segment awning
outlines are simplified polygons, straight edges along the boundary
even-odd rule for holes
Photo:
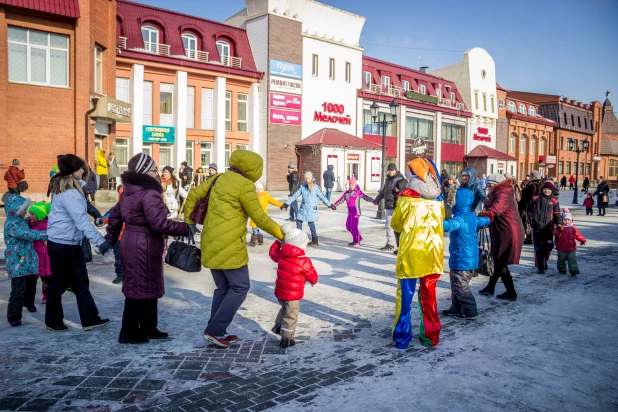
[[[132,109],[132,105],[108,96],[104,96],[99,98],[95,111],[89,115],[94,119],[104,120],[120,123],[131,123]]]

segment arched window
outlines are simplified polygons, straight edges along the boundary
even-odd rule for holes
[[[515,133],[511,133],[510,138],[510,146],[509,148],[511,153],[515,153],[516,151],[516,135]]]
[[[146,26],[142,26],[142,34],[144,42],[144,46],[147,51],[154,53],[158,53],[158,47],[160,35],[159,30],[153,26],[149,25],[144,25]]]
[[[514,113],[517,111],[516,108],[516,104],[515,106],[514,102],[511,101],[508,103],[507,110]]]
[[[528,115],[531,116],[537,117],[536,116],[536,111],[534,107],[535,106],[530,106],[528,111]]]
[[[530,155],[534,155],[535,153],[536,138],[535,136],[531,136],[530,143]]]
[[[524,114],[524,116],[527,112],[526,107],[523,103],[519,105],[519,110],[517,111],[521,114]]]
[[[499,109],[502,110],[504,109],[504,99],[499,99],[498,106]]]
[[[520,154],[525,154],[526,142],[526,140],[525,135],[522,135],[520,139]]]
[[[540,139],[539,148],[539,155],[544,155],[545,149],[545,139],[543,138]]]
[[[221,64],[230,66],[229,65],[231,64],[230,53],[231,49],[229,43],[225,41],[220,40],[216,42],[216,44],[219,55],[221,59]]]
[[[197,37],[192,34],[186,33],[182,33],[182,39],[185,50],[186,56],[191,59],[197,59],[197,49],[198,51],[197,43],[198,45]]]

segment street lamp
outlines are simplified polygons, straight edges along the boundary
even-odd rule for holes
[[[576,152],[577,154],[575,172],[576,170],[576,178],[574,188],[574,194],[572,204],[578,204],[578,187],[577,187],[579,171],[579,155],[583,152],[587,152],[589,145],[589,143],[587,139],[581,142],[581,146],[578,140],[569,138],[567,142],[567,147],[569,151]]]
[[[374,124],[378,125],[378,130],[382,129],[382,162],[381,185],[381,189],[384,187],[386,175],[386,133],[386,126],[392,124],[396,124],[397,120],[397,112],[400,105],[394,100],[389,104],[392,120],[386,121],[386,113],[383,113],[382,120],[379,119],[379,107],[375,101],[370,107],[371,116]],[[379,204],[376,219],[385,219],[384,202],[384,198]]]

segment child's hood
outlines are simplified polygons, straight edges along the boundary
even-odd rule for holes
[[[474,193],[470,189],[466,188],[459,188],[456,192],[456,197],[455,204],[452,210],[454,215],[460,214],[464,212],[470,212],[470,208],[474,201]]]
[[[7,217],[7,220],[11,220],[19,218],[21,214],[27,210],[30,206],[31,202],[29,198],[25,198],[18,195],[13,194],[9,195],[5,204],[4,205]]]
[[[307,255],[306,254],[306,252],[302,249],[296,246],[289,244],[283,244],[281,250],[281,252],[283,256],[283,258],[296,258]]]

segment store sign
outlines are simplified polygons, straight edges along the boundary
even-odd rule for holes
[[[438,104],[439,100],[438,98],[433,96],[429,96],[412,91],[406,91],[405,96],[407,99],[414,100],[436,104]]]
[[[270,92],[270,106],[273,107],[285,109],[293,109],[300,110],[302,107],[302,96],[286,94],[282,93]]]
[[[109,122],[124,123],[126,124],[131,123],[132,111],[132,105],[114,98],[107,96],[100,97],[94,110],[89,116],[96,121],[101,120]]]
[[[549,164],[556,164],[557,160],[556,156],[548,156],[550,155],[546,156],[546,163]]]
[[[287,62],[271,59],[270,62],[270,74],[282,76],[300,80],[302,79],[302,65]]]
[[[335,123],[345,125],[351,125],[352,120],[350,115],[345,113],[345,109],[344,105],[325,102],[322,105],[322,110],[316,110],[314,113],[314,121],[326,123]]]
[[[270,90],[285,93],[302,94],[302,81],[276,76],[270,76]]]
[[[433,159],[434,155],[434,142],[420,138],[406,138],[405,156],[406,162],[407,162],[416,158],[426,158]]]
[[[360,154],[348,154],[347,156],[347,160],[350,161],[359,161],[360,159]]]
[[[175,127],[143,125],[143,143],[156,143],[173,144],[175,141]]]
[[[278,124],[290,125],[301,126],[301,111],[289,111],[270,108],[269,111],[269,123]]]
[[[477,133],[474,133],[473,138],[473,140],[480,141],[491,142],[491,135],[490,137],[488,128],[480,127],[477,128]]]
[[[504,170],[505,168],[505,162],[497,162],[497,166],[498,170]]]

